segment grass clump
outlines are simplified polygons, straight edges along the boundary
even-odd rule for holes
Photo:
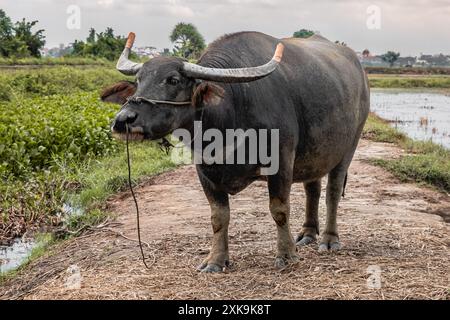
[[[370,162],[385,168],[403,181],[411,180],[422,183],[426,183],[446,192],[450,192],[450,151],[439,145],[434,144],[430,141],[416,141],[407,137],[402,133],[390,126],[388,122],[371,113],[366,124],[363,134],[364,137],[378,142],[383,142],[396,143],[408,153],[397,159],[374,159]]]
[[[375,88],[403,88],[407,89],[414,88],[429,88],[446,89],[450,88],[450,76],[428,76],[430,77],[423,76],[417,77],[419,76],[381,76],[369,75],[369,81],[370,87]]]

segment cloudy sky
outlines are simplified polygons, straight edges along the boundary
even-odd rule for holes
[[[303,28],[319,31],[324,36],[331,40],[343,41],[356,50],[367,48],[374,53],[383,53],[388,50],[400,51],[404,55],[416,55],[420,53],[450,53],[450,0],[376,0],[372,1],[344,0],[0,0],[0,6],[14,21],[23,18],[40,20],[39,26],[46,30],[48,48],[62,43],[69,43],[76,39],[86,39],[88,28],[93,27],[98,31],[110,26],[118,33],[124,35],[131,31],[137,32],[137,46],[150,45],[162,48],[171,46],[168,36],[174,25],[181,21],[194,23],[209,43],[224,33],[246,30],[256,30],[278,37],[290,36],[294,31]],[[67,13],[71,5],[75,5],[80,11],[80,29],[76,28],[71,15],[74,11]],[[67,27],[68,18],[71,28]]]

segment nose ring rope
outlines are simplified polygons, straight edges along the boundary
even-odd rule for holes
[[[129,127],[127,122],[126,124],[126,153],[127,157],[128,177],[128,182],[131,194],[135,205],[137,222],[137,229],[138,241],[142,258],[144,264],[147,269],[151,269],[150,268],[147,264],[145,255],[143,249],[142,241],[141,240],[140,219],[140,215],[138,203],[135,195],[132,183],[131,176],[131,165],[129,149]]]
[[[157,100],[144,97],[140,96],[136,97],[135,97],[128,99],[127,98],[127,103],[132,102],[138,102],[144,101],[150,103],[154,105],[158,104],[162,104],[177,105],[177,106],[184,105],[190,105],[191,103],[191,101],[180,101],[182,102],[177,101],[173,101]]]
[[[129,148],[129,134],[130,132],[128,123],[125,124],[126,130],[126,153],[127,159],[128,179],[128,183],[130,190],[135,206],[136,214],[137,236],[143,263],[147,269],[151,269],[150,268],[147,263],[143,248],[141,237],[140,218],[140,214],[138,202],[136,197],[132,183],[131,174],[131,164]],[[202,121],[204,108],[201,108],[201,114],[200,118]],[[198,133],[191,139],[190,144],[194,141],[198,134]],[[127,102],[123,107],[128,104],[128,100]],[[173,147],[176,148],[182,148],[180,147]]]
[[[121,109],[125,108],[126,106],[130,104],[130,102],[135,102],[140,103],[138,102],[144,101],[150,103],[154,105],[159,104],[168,104],[180,106],[183,105],[191,105],[192,103],[191,101],[187,101],[181,102],[174,101],[156,100],[139,96],[132,98],[128,98],[124,104],[122,105]],[[204,110],[207,107],[203,107],[201,108],[196,108],[196,111],[201,111],[200,120],[201,121],[202,121]],[[198,131],[191,140],[190,140],[188,145],[192,144],[192,143],[197,137],[199,133]],[[127,122],[126,124],[126,131],[127,137],[126,137],[128,140],[128,132],[129,128]],[[172,148],[183,148],[183,146],[172,146]],[[127,143],[127,148],[128,146],[128,141]]]

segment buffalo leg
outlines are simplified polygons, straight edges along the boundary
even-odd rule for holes
[[[270,211],[273,218],[276,223],[278,236],[277,241],[277,255],[275,265],[278,268],[284,268],[288,262],[294,262],[298,260],[294,240],[291,234],[289,223],[290,209],[289,197],[292,181],[292,174],[290,173],[283,174],[281,169],[280,172],[276,175],[268,177],[268,184],[270,200]]]
[[[213,232],[213,237],[212,244],[209,255],[207,257],[198,268],[199,271],[204,272],[221,272],[225,266],[229,265],[228,236],[228,230],[230,215],[229,199],[227,193],[213,190],[209,185],[200,179],[202,182],[203,187],[211,208],[211,221]]]
[[[338,206],[343,190],[348,170],[359,140],[359,133],[352,149],[334,169],[329,173],[326,194],[326,204],[327,208],[326,223],[325,229],[319,245],[319,252],[332,251],[336,251],[340,249],[341,245],[340,245],[337,227],[337,214]]]
[[[316,241],[316,237],[319,233],[319,224],[318,215],[319,203],[321,192],[321,179],[318,180],[304,183],[304,187],[306,195],[306,204],[305,221],[302,230],[297,238],[297,245],[301,246],[309,244]]]

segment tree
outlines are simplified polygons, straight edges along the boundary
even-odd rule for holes
[[[315,32],[307,29],[301,29],[298,31],[294,32],[293,37],[298,38],[308,38],[313,35],[315,34]]]
[[[396,53],[392,51],[388,51],[388,52],[381,56],[382,60],[388,63],[389,63],[390,67],[393,67],[394,63],[396,62],[400,55],[400,53]]]
[[[41,29],[33,33],[32,28],[39,22],[37,21],[27,22],[24,17],[21,22],[16,22],[14,29],[16,38],[26,44],[28,50],[31,56],[37,57],[41,57],[40,50],[45,44],[45,37],[43,34],[45,30]]]
[[[4,11],[0,9],[0,55],[3,56],[9,56],[9,54],[11,50],[13,34],[12,35],[13,30],[13,26],[10,18],[6,15],[5,11]]]
[[[89,33],[89,35],[87,39],[86,38],[87,43],[95,43],[96,37],[96,32],[94,28],[90,28]]]
[[[25,19],[14,24],[4,11],[0,9],[0,56],[11,57],[11,56],[18,57],[26,57],[31,55],[38,57],[40,56],[40,50],[45,43],[45,38],[43,34],[44,30],[39,30],[33,34],[32,29],[39,21],[26,22]]]
[[[89,32],[89,36],[87,37],[86,42],[77,40],[72,44],[73,49],[71,53],[72,56],[93,57],[100,57],[105,58],[112,61],[116,60],[122,52],[126,42],[126,38],[121,36],[114,35],[114,30],[111,28],[107,28],[104,32],[96,33],[92,27]]]
[[[195,58],[199,57],[201,53],[206,47],[205,41],[203,37],[194,25],[190,23],[178,23],[174,28],[170,36],[171,43],[174,43],[174,54],[186,58]]]

